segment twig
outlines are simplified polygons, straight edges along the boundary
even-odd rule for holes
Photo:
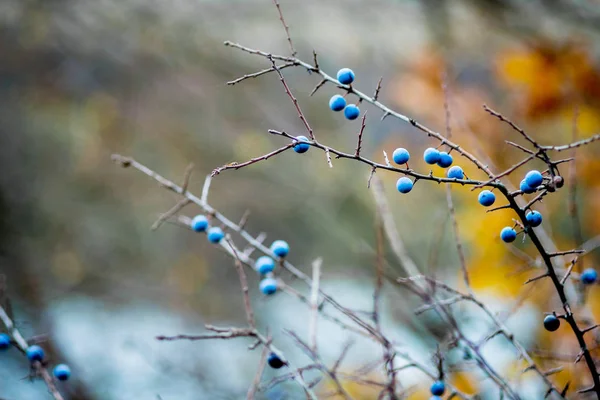
[[[250,79],[258,77],[269,73],[275,71],[275,68],[271,67],[256,72],[244,75],[234,80],[226,82],[227,85],[234,85],[243,81],[247,79]],[[287,63],[277,66],[277,68],[281,70],[287,68],[298,65],[292,62],[291,63]]]
[[[279,3],[278,0],[273,0],[274,3],[277,9],[279,16],[279,18],[284,28],[291,53],[292,57],[295,57],[297,53],[293,45],[292,39],[291,39],[288,26],[286,23]]]
[[[382,86],[381,86],[383,78],[384,77],[381,77],[378,82],[376,89],[373,96],[373,100],[376,101],[378,100],[378,97]]]
[[[164,222],[176,214],[187,205],[192,202],[189,199],[185,198],[178,202],[178,203],[165,213],[160,215],[159,217],[154,223],[151,228],[151,230],[155,230],[159,228]]]
[[[273,151],[262,156],[253,158],[243,163],[232,162],[215,169],[212,171],[211,176],[213,177],[226,170],[232,169],[236,170],[255,163],[269,159],[271,157],[281,153],[293,147],[297,143],[293,142]]]
[[[360,154],[363,134],[365,128],[365,124],[367,113],[366,111],[363,115],[362,120],[360,131],[359,130],[358,137],[357,146],[355,152],[355,157],[359,158]]]
[[[313,131],[303,113],[301,109],[297,100],[292,93],[282,73],[277,67],[273,58],[269,57],[276,72],[279,77],[280,81],[284,87],[285,91],[292,101],[298,113],[298,117],[300,118],[304,125],[309,135],[309,138],[314,141],[315,137]]]
[[[266,347],[263,348],[259,361],[257,370],[251,386],[250,387],[247,394],[247,400],[253,400],[256,392],[260,383],[262,375],[266,366],[267,358],[270,350]]]
[[[456,246],[459,258],[462,274],[463,272],[463,279],[466,286],[468,292],[472,291],[470,284],[468,270],[467,271],[466,261],[463,248],[459,229],[452,198],[451,188],[451,184],[446,184],[446,191],[447,203],[453,228],[455,239]]]
[[[312,283],[310,305],[311,310],[311,314],[309,324],[309,337],[311,349],[315,352],[317,352],[317,330],[318,308],[319,286],[321,270],[322,260],[321,258],[317,258],[312,264]]]
[[[239,277],[244,300],[244,304],[248,325],[252,328],[256,328],[253,310],[251,306],[249,294],[249,289],[246,275],[243,268],[242,263],[237,250],[234,244],[229,235],[226,235],[226,242],[230,245],[232,252],[234,256],[234,261]]]
[[[513,129],[519,133],[536,148],[539,149],[540,147],[538,143],[522,129],[510,120],[505,117],[501,114],[491,109],[486,105],[484,103],[483,107],[485,111],[511,126]]]
[[[542,149],[550,151],[555,151],[559,152],[583,146],[596,141],[600,140],[600,133],[592,136],[588,138],[565,145],[557,146],[541,146]]]

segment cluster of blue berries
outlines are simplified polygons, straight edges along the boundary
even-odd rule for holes
[[[443,168],[447,168],[451,166],[453,162],[453,158],[449,153],[438,150],[434,148],[427,148],[424,152],[423,156],[424,160],[427,164],[433,165],[435,164]],[[401,165],[407,164],[410,159],[410,153],[404,148],[398,148],[393,151],[392,158],[396,164]],[[397,190],[401,193],[405,194],[410,192],[414,186],[414,182],[409,177],[400,177],[396,184]],[[459,166],[453,166],[447,170],[447,178],[460,180],[465,178],[463,169]]]
[[[338,112],[344,110],[344,116],[349,120],[355,120],[360,114],[360,110],[358,106],[353,104],[347,104],[346,99],[342,96],[338,94],[332,96],[329,102],[329,106],[332,111]],[[345,85],[349,85],[353,82],[355,78],[355,74],[351,69],[347,68],[343,68],[338,71],[337,75],[337,79],[341,84]]]
[[[272,277],[272,273],[275,267],[275,262],[270,256],[260,256],[255,262],[254,266],[257,272],[265,277],[261,281],[259,287],[261,292],[266,295],[273,295],[277,290],[277,283],[276,279]],[[209,220],[203,215],[198,215],[191,220],[190,226],[192,230],[196,232],[206,232],[208,241],[217,244],[224,238],[224,233],[222,229],[218,227],[209,227]],[[284,258],[289,252],[289,247],[288,243],[282,240],[276,240],[271,245],[270,249],[277,257]],[[307,148],[310,145],[306,144]]]
[[[206,232],[208,241],[215,244],[219,243],[223,239],[225,235],[223,231],[220,227],[209,227],[209,222],[207,218],[203,215],[198,215],[193,218],[190,224],[191,229],[196,232]]]
[[[443,395],[445,391],[445,386],[444,382],[440,380],[433,383],[430,388],[430,392],[434,396],[429,399],[431,400],[441,400],[441,397],[438,397]]]
[[[531,170],[526,175],[524,179],[520,183],[520,189],[522,192],[527,194],[535,192],[542,183],[544,178],[540,172],[536,170]],[[531,210],[526,213],[526,221],[528,226],[533,228],[541,225],[543,219],[542,215],[539,211]],[[516,239],[517,233],[513,227],[506,227],[502,229],[500,236],[503,241],[507,243],[511,243]],[[485,191],[480,194],[480,203],[485,205],[482,201],[481,195],[485,192],[489,192],[490,191]]]
[[[45,353],[42,347],[38,345],[31,345],[26,349],[25,353],[28,359],[31,363],[36,362],[43,362],[45,357]],[[61,381],[65,381],[69,379],[71,375],[71,371],[68,365],[64,364],[57,364],[53,370],[53,374],[55,378]],[[5,333],[0,333],[0,350],[6,350],[10,348],[11,344],[11,340],[10,336]]]
[[[262,293],[266,295],[271,295],[277,292],[277,280],[273,278],[272,273],[275,267],[275,262],[270,256],[260,256],[255,263],[255,268],[258,273],[265,276],[265,278],[261,280],[259,287]],[[277,257],[284,258],[289,252],[289,247],[288,243],[282,240],[276,240],[271,244],[270,249]]]

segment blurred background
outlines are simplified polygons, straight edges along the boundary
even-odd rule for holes
[[[225,82],[269,66],[266,60],[223,46],[225,39],[284,56],[290,53],[276,9],[270,0],[5,0],[0,5],[0,273],[6,278],[1,300],[25,336],[39,336],[52,364],[66,361],[71,367],[74,379],[59,387],[67,399],[243,399],[256,371],[260,351],[247,351],[248,340],[167,343],[154,340],[156,334],[203,333],[203,324],[243,326],[245,321],[238,278],[231,260],[201,236],[171,223],[151,232],[154,220],[180,199],[143,175],[111,163],[112,152],[130,156],[179,183],[189,162],[195,165],[189,189],[199,195],[205,175],[222,164],[257,157],[287,143],[265,132],[271,128],[303,135],[303,127],[275,74],[229,86]],[[438,131],[445,130],[443,76],[447,76],[453,138],[499,173],[524,155],[503,140],[521,141],[514,131],[482,111],[484,103],[508,116],[543,144],[563,144],[600,131],[600,1],[520,1],[496,0],[280,1],[300,58],[310,62],[315,48],[322,68],[331,75],[344,66],[356,71],[356,88],[370,94],[383,76],[382,102]],[[367,187],[368,167],[337,159],[330,170],[322,153],[313,149],[302,156],[291,151],[239,171],[226,171],[214,179],[208,202],[235,222],[250,209],[249,232],[268,232],[267,243],[280,238],[291,243],[290,261],[308,274],[313,259],[323,257],[323,288],[348,307],[360,311],[372,309],[376,237],[374,200]],[[468,187],[452,190],[473,287],[504,320],[544,369],[563,365],[564,371],[551,377],[559,386],[579,387],[590,383],[585,368],[571,362],[579,351],[567,326],[552,334],[542,330],[542,315],[560,305],[549,281],[525,287],[522,282],[539,273],[531,243],[518,243],[519,252],[511,251],[498,240],[500,228],[511,224],[512,212],[486,213]],[[461,276],[443,187],[422,182],[407,196],[395,192],[395,175],[380,172],[402,237],[421,270],[461,289]],[[569,184],[541,204],[545,232],[561,250],[579,245],[600,233],[600,146],[577,150],[576,168],[560,166]],[[404,289],[385,284],[382,315],[385,330],[405,350],[435,371],[432,354],[450,331],[432,314],[412,315],[419,301]],[[349,122],[326,106],[336,89],[327,84],[311,97],[307,96],[320,80],[299,69],[286,69],[284,73],[321,143],[352,152],[361,120]],[[258,276],[250,278],[251,296],[261,329],[271,328],[276,344],[297,367],[310,361],[281,330],[286,327],[307,338],[308,312],[304,304],[283,293],[265,299],[258,290]],[[419,155],[434,142],[406,124],[391,118],[380,121],[381,111],[362,104],[368,115],[362,154],[380,160],[400,145],[412,152],[411,168],[429,172]],[[356,340],[341,368],[348,374],[381,357],[378,346],[320,319],[319,347],[324,360],[332,364],[350,336]],[[29,381],[26,359],[14,349],[0,354],[0,398],[8,400],[50,399],[42,381]],[[526,399],[542,399],[544,387],[533,373],[521,374],[523,366],[510,345],[498,338],[485,346],[485,353]],[[482,392],[484,398],[497,398],[497,389],[479,375],[461,367],[447,378],[467,393]],[[492,329],[486,319],[467,306],[453,308],[472,338],[482,338]],[[407,370],[398,376],[412,399],[427,399],[430,381],[422,374]],[[600,318],[600,291],[595,286],[584,293],[575,285],[574,307],[586,307]],[[288,382],[260,393],[258,399],[302,399],[296,385]],[[378,390],[349,382],[346,389],[358,399],[376,398]],[[483,179],[480,172],[456,158],[469,177]],[[404,274],[390,251],[385,257],[398,277]],[[599,257],[594,251],[583,259],[586,267],[595,267]],[[460,365],[463,350],[455,348],[447,357]],[[506,181],[517,185],[526,171],[520,170]],[[181,214],[192,216],[200,211],[189,205]],[[283,372],[265,371],[263,383]],[[316,388],[322,394],[332,387],[325,381]],[[365,375],[382,380],[380,369]],[[292,280],[291,284],[306,294],[307,288]],[[576,192],[566,188],[576,182]]]

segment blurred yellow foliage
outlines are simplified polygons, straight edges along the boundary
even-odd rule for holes
[[[508,50],[497,56],[496,63],[497,72],[501,82],[505,83],[509,89],[521,89],[525,95],[519,99],[517,109],[524,111],[524,115],[531,118],[543,118],[554,115],[565,109],[572,109],[572,103],[596,105],[596,110],[600,100],[600,70],[592,61],[587,50],[584,46],[571,43],[560,45],[545,43],[538,43],[528,48]]]

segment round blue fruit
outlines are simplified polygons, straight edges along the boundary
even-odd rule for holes
[[[11,344],[11,340],[9,336],[8,335],[4,333],[0,333],[0,350],[4,350],[9,348]]]
[[[515,240],[517,235],[516,232],[513,228],[509,227],[506,227],[502,229],[501,234],[501,238],[504,242],[509,243],[513,242]]]
[[[270,353],[267,359],[267,362],[271,368],[278,369],[284,366],[285,365],[281,358],[274,353]]]
[[[297,136],[296,139],[299,142],[293,146],[294,151],[301,154],[306,152],[310,149],[310,145],[308,144],[309,140],[304,136]]]
[[[431,164],[432,165],[437,163],[440,159],[440,153],[437,149],[433,148],[427,148],[424,152],[424,159],[427,164]]]
[[[333,96],[332,96],[329,102],[329,106],[332,111],[338,112],[342,110],[346,107],[346,101],[344,97],[338,94],[337,94]]]
[[[552,332],[556,331],[559,327],[560,325],[560,321],[556,316],[552,315],[548,315],[543,319],[543,324],[546,330]]]
[[[445,385],[443,381],[437,381],[433,383],[430,389],[431,393],[436,396],[442,396],[445,391]]]
[[[409,161],[410,157],[409,153],[406,149],[402,148],[399,148],[395,149],[392,156],[393,160],[395,163],[400,165],[405,164]]]
[[[256,260],[255,265],[255,269],[261,274],[266,274],[273,271],[275,267],[275,263],[273,259],[271,257],[265,256],[261,256]]]
[[[537,189],[533,188],[527,184],[526,179],[523,179],[520,183],[520,189],[523,193],[528,194],[534,193],[536,190]]]
[[[582,273],[580,277],[581,282],[586,285],[593,284],[597,281],[598,275],[596,270],[592,268],[586,268]]]
[[[347,68],[341,68],[337,73],[337,78],[340,83],[346,85],[350,84],[354,81],[355,77],[354,73],[351,69]]]
[[[275,279],[271,278],[264,278],[260,283],[259,287],[262,293],[266,295],[270,295],[274,294],[277,290],[277,282]]]
[[[494,193],[488,190],[484,190],[479,194],[478,199],[479,203],[483,206],[488,207],[494,204],[496,199]]]
[[[451,179],[463,179],[464,177],[464,173],[461,167],[459,166],[452,166],[447,172],[447,177]]]
[[[344,112],[344,116],[349,120],[355,120],[360,115],[360,111],[359,107],[353,104],[350,104],[345,107]]]
[[[440,152],[439,155],[439,160],[437,163],[437,165],[443,168],[447,168],[451,166],[453,162],[453,157],[449,154],[446,152]]]
[[[191,221],[190,225],[192,230],[193,230],[197,232],[204,232],[208,228],[209,222],[208,224],[208,219],[203,215],[196,215]]]
[[[59,364],[54,367],[53,372],[53,373],[56,378],[57,379],[61,381],[65,381],[69,379],[71,375],[71,371],[68,365],[64,364]]]
[[[208,229],[207,236],[208,241],[215,244],[220,242],[224,237],[224,233],[221,228],[217,227],[210,227],[212,228]]]
[[[413,186],[413,184],[412,180],[407,177],[402,177],[397,180],[397,184],[396,185],[399,192],[404,194],[408,193],[412,190]]]
[[[526,214],[526,219],[529,224],[533,227],[536,227],[542,224],[542,214],[537,211],[531,211]]]
[[[532,170],[527,173],[525,177],[525,180],[527,184],[528,185],[532,188],[536,188],[540,185],[541,185],[543,181],[543,177],[541,173],[540,172],[536,170]]]
[[[289,252],[289,246],[287,242],[282,240],[275,240],[271,245],[270,249],[273,253],[279,257],[285,257]]]
[[[41,362],[44,358],[44,351],[40,346],[36,345],[32,345],[26,349],[26,355],[28,359],[32,362],[36,361],[40,361]]]

